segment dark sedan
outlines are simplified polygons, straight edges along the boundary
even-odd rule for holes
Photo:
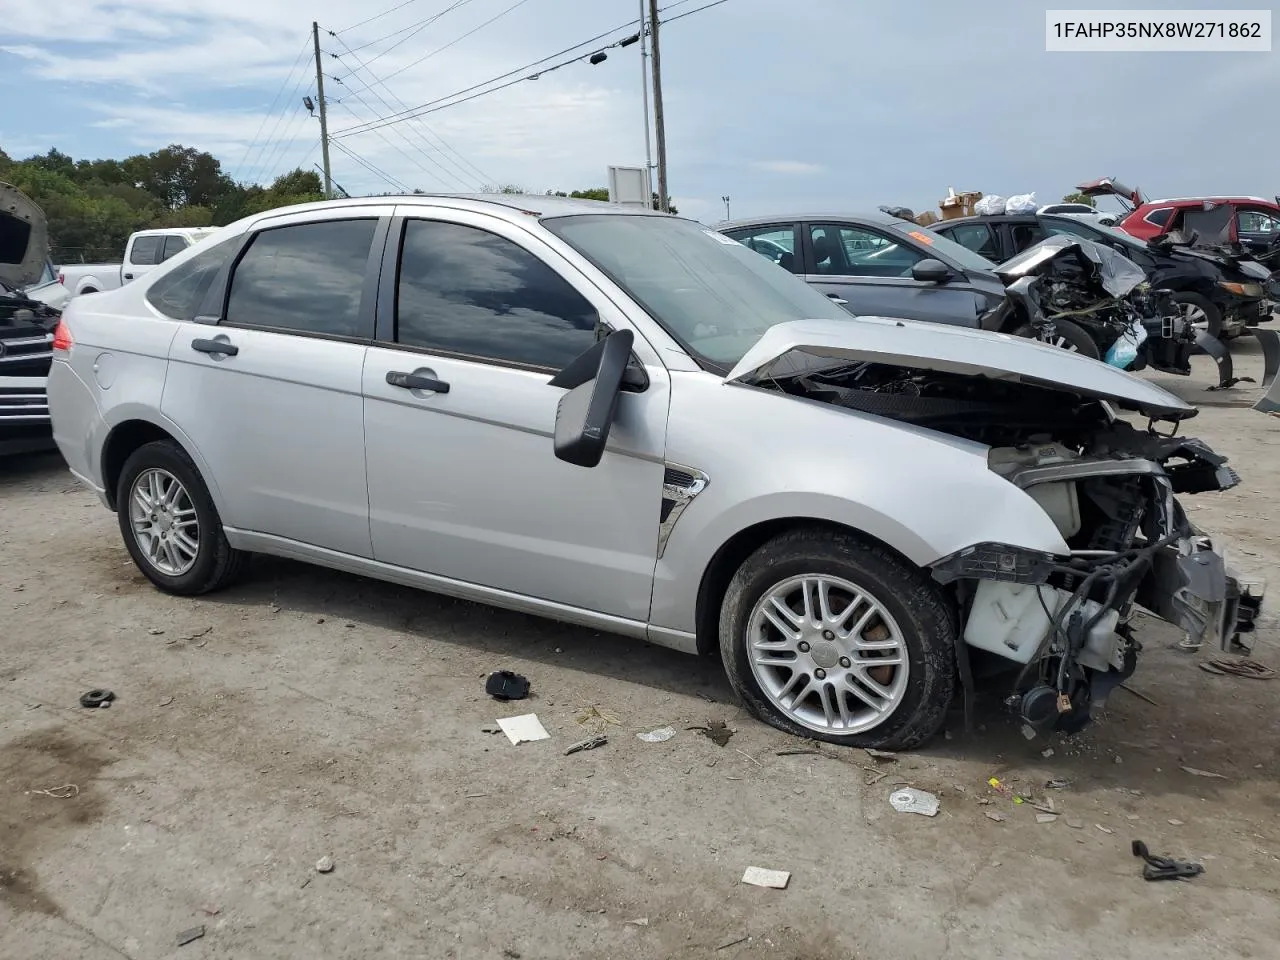
[[[807,281],[855,315],[886,316],[1009,332],[1015,320],[994,263],[928,228],[884,213],[785,215],[729,221],[716,225],[715,230],[740,242]]]
[[[1270,304],[1261,280],[1196,253],[1152,246],[1118,229],[1069,215],[1031,214],[1008,214],[964,217],[933,224],[932,229],[979,255],[1001,263],[1051,235],[1064,234],[1083,238],[1108,245],[1141,266],[1153,287],[1169,289],[1188,320],[1215,338],[1228,339],[1244,332],[1245,328],[1271,319]]]

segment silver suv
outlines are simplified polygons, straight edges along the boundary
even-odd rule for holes
[[[1226,488],[1238,480],[1203,443],[1131,428],[1117,408],[1175,425],[1195,410],[1170,393],[1113,368],[1020,338],[893,319],[852,317],[817,291],[733,240],[686,219],[550,197],[410,197],[341,201],[276,210],[232,224],[122,289],[72,301],[57,331],[49,394],[55,438],[72,471],[113,511],[137,566],[163,591],[190,596],[230,585],[253,552],[282,556],[718,656],[750,710],[783,730],[843,743],[908,748],[936,733],[959,684],[969,690],[978,657],[1005,668],[1013,705],[1038,730],[1077,725],[1134,666],[1139,644],[1128,621],[1135,602],[1197,635],[1229,644],[1259,603],[1187,520],[1174,495]]]

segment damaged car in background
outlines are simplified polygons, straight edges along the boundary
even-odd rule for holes
[[[1205,642],[1229,645],[1250,629],[1262,592],[1227,569],[1221,549],[1189,520],[1178,498],[1232,488],[1239,480],[1218,453],[1175,431],[1196,410],[1168,392],[1114,367],[1025,338],[891,318],[853,317],[818,291],[736,241],[686,219],[590,201],[509,195],[354,199],[279,209],[237,222],[121,289],[71,301],[58,327],[49,391],[56,440],[70,468],[114,512],[134,563],[159,589],[188,597],[231,586],[253,553],[279,555],[720,658],[737,695],[757,717],[794,734],[850,745],[911,748],[937,734],[957,693],[1001,664],[1010,705],[1037,730],[1078,729],[1138,663],[1143,643],[1132,616],[1140,606]],[[107,387],[94,371],[104,352],[118,359]]]
[[[22,192],[8,183],[0,183],[0,455],[49,449],[53,447],[46,397],[46,378],[52,356],[53,331],[66,298],[48,262],[48,239],[46,219],[42,210]]]

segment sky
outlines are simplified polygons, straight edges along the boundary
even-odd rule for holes
[[[732,217],[815,210],[858,211],[889,204],[929,210],[952,188],[1010,195],[1034,191],[1040,203],[1056,200],[1082,180],[1111,175],[1153,196],[1280,193],[1280,131],[1271,120],[1280,73],[1279,53],[1046,53],[1043,5],[1017,0],[894,0],[893,4],[858,0],[729,0],[699,12],[711,0],[660,0],[662,69],[670,194],[682,213],[711,224],[724,217],[727,194]],[[454,95],[508,73],[516,80],[534,71],[525,65],[588,55],[635,30],[641,0],[375,0],[363,6],[330,0],[6,0],[0,28],[0,148],[17,159],[55,147],[77,158],[122,157],[176,143],[211,151],[236,180],[260,182],[320,161],[319,123],[302,107],[302,96],[317,97],[309,26],[319,21],[335,180],[352,195],[419,188],[433,193],[515,183],[530,192],[606,185],[609,165],[642,166],[646,159],[639,45],[611,49],[600,65],[582,61],[453,106]],[[426,103],[435,108],[416,119],[356,133],[344,130]],[[1238,1],[1162,2],[1162,9],[1239,8]],[[552,58],[602,33],[604,39]]]

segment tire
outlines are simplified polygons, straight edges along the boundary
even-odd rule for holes
[[[719,635],[721,654],[730,682],[746,708],[759,719],[790,734],[850,746],[908,750],[921,744],[939,731],[955,691],[957,627],[953,609],[932,579],[887,549],[842,531],[816,527],[793,530],[765,543],[745,560],[730,582],[721,606]],[[791,586],[805,578],[828,583],[828,610],[856,616],[862,643],[881,643],[881,649],[853,649],[854,629],[842,629],[831,619],[827,634],[808,624],[799,635],[765,651],[752,645],[753,639],[780,641],[779,613],[772,619],[763,613],[774,591],[817,594],[816,590]],[[847,606],[850,595],[839,583],[849,584],[865,596],[862,604]],[[897,656],[902,665],[874,666],[876,659]],[[752,650],[773,662],[756,665]],[[867,695],[883,708],[878,713],[868,707]],[[797,623],[798,600],[787,605]],[[866,618],[869,603],[880,607]],[[802,695],[789,694],[804,683]],[[812,686],[816,679],[825,694]]]
[[[1085,329],[1071,321],[1056,319],[1054,322],[1056,339],[1053,345],[1095,360],[1101,359],[1101,354],[1096,344]],[[1014,335],[1039,340],[1037,333],[1030,324],[1024,324],[1013,331]]]
[[[1197,312],[1202,315],[1202,319],[1194,320],[1198,328],[1206,331],[1208,335],[1218,339],[1222,339],[1223,329],[1223,318],[1221,310],[1206,297],[1190,291],[1184,291],[1173,294],[1172,300],[1179,305],[1184,317],[1193,318],[1193,314]]]
[[[139,569],[163,592],[192,597],[226,587],[242,575],[250,555],[231,548],[208,489],[188,454],[173,440],[163,440],[145,444],[132,453],[125,462],[117,484],[116,499],[118,522],[127,549]],[[148,516],[140,516],[135,528],[135,511],[142,511],[147,499],[159,508]],[[141,477],[145,489],[134,490]],[[175,492],[169,481],[176,481],[180,490]],[[173,497],[166,508],[165,497]],[[168,539],[157,535],[168,532]]]

